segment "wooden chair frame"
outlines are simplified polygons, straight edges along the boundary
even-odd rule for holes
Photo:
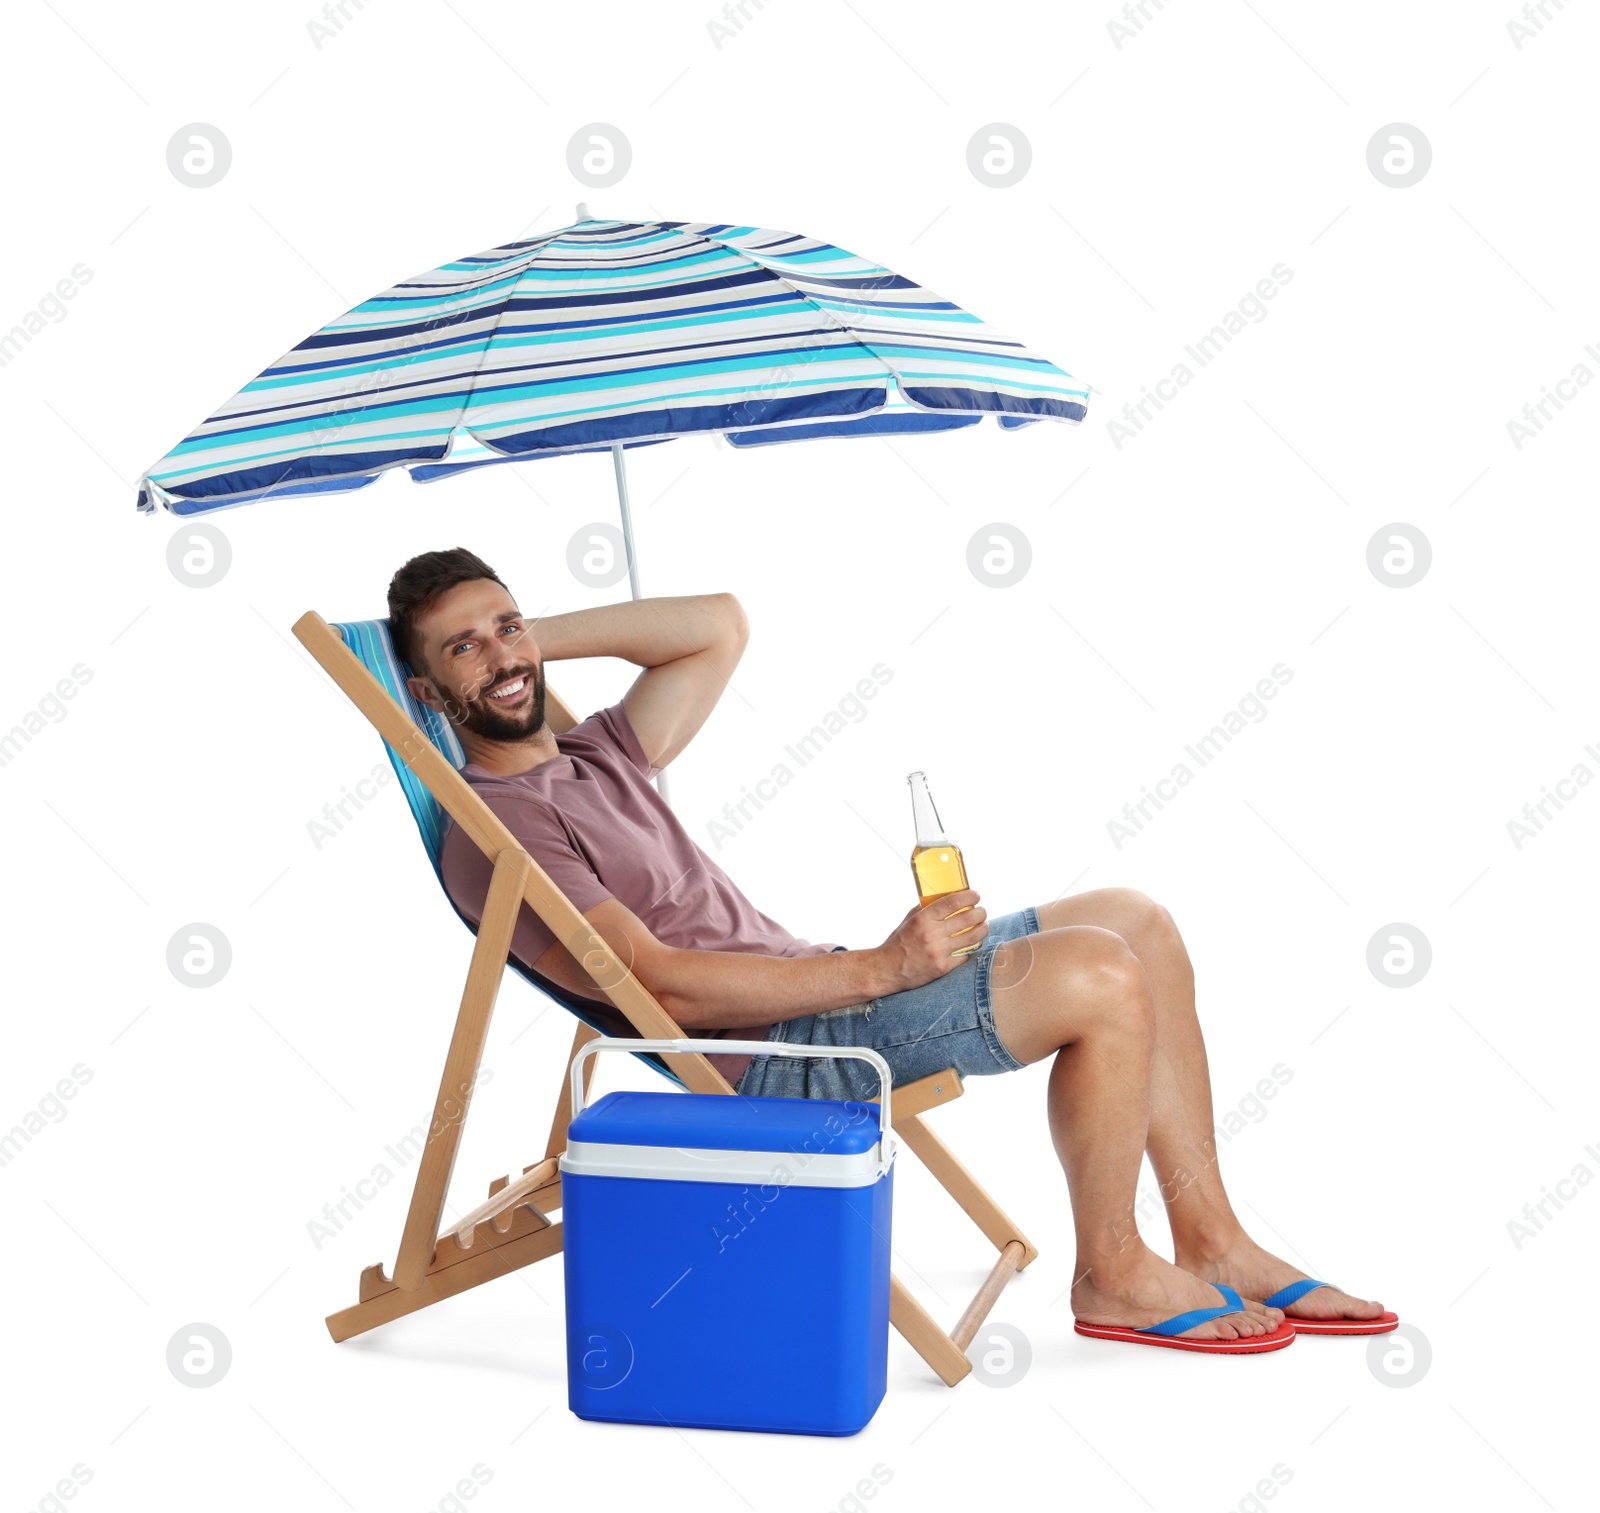
[[[451,1227],[440,1229],[446,1194],[521,904],[528,903],[642,1038],[687,1038],[681,1029],[483,801],[320,615],[309,611],[292,626],[296,637],[493,865],[493,871],[392,1277],[378,1263],[361,1271],[358,1303],[326,1318],[327,1327],[337,1343],[561,1251],[562,1227],[547,1216],[561,1205],[558,1159],[566,1144],[571,1056],[598,1033],[581,1022],[560,1081],[545,1155],[513,1181],[503,1176],[490,1183],[488,1199]],[[890,1320],[947,1385],[953,1386],[972,1370],[965,1351],[1010,1278],[1037,1257],[1036,1248],[923,1120],[922,1114],[963,1094],[960,1077],[953,1069],[894,1089],[894,1129],[998,1250],[998,1259],[961,1317],[947,1334],[896,1277],[891,1279]],[[703,1055],[683,1055],[673,1067],[689,1090],[710,1095],[735,1092]],[[578,723],[573,713],[547,685],[547,719],[558,734]],[[586,1086],[595,1066],[591,1057],[584,1071]]]

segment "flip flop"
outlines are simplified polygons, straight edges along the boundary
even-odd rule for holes
[[[1075,1320],[1075,1332],[1089,1337],[1205,1353],[1250,1354],[1280,1349],[1292,1344],[1295,1334],[1287,1320],[1270,1334],[1230,1340],[1178,1338],[1186,1331],[1224,1315],[1243,1312],[1245,1306],[1236,1290],[1222,1284],[1213,1284],[1226,1301],[1225,1305],[1190,1310],[1145,1329],[1089,1324]]]
[[[1395,1330],[1399,1322],[1398,1315],[1391,1311],[1386,1311],[1375,1320],[1344,1319],[1321,1320],[1292,1317],[1285,1312],[1285,1324],[1297,1333],[1327,1335],[1361,1336],[1381,1334]],[[1310,1291],[1332,1285],[1318,1280],[1303,1279],[1286,1286],[1263,1301],[1264,1306],[1286,1309]]]

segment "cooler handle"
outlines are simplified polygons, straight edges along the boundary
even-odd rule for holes
[[[886,1167],[889,1161],[891,1125],[890,1099],[892,1075],[886,1062],[876,1051],[861,1047],[793,1046],[780,1043],[708,1038],[663,1039],[651,1040],[617,1037],[598,1037],[585,1043],[573,1059],[571,1067],[571,1098],[573,1119],[577,1117],[585,1107],[582,1070],[586,1058],[595,1051],[616,1049],[651,1052],[698,1052],[704,1054],[742,1054],[788,1057],[833,1057],[859,1059],[871,1065],[879,1074],[881,1104],[879,1164]]]

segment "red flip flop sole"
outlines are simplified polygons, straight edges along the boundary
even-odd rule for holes
[[[1387,1311],[1374,1320],[1356,1320],[1346,1319],[1312,1320],[1286,1316],[1285,1322],[1295,1333],[1313,1335],[1367,1336],[1391,1332],[1397,1328],[1399,1322],[1398,1315],[1391,1311]]]
[[[1087,1337],[1202,1353],[1253,1354],[1284,1348],[1293,1342],[1296,1331],[1286,1322],[1270,1334],[1234,1340],[1189,1339],[1178,1336],[1161,1336],[1119,1326],[1101,1326],[1075,1321],[1074,1327],[1076,1332]]]

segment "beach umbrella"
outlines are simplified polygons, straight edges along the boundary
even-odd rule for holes
[[[730,223],[598,220],[580,204],[574,225],[452,261],[387,289],[306,338],[248,384],[145,472],[138,489],[138,509],[193,517],[274,498],[357,491],[395,468],[426,484],[464,472],[576,452],[611,453],[632,595],[641,593],[626,485],[625,449],[698,433],[719,434],[736,449],[805,440],[940,432],[976,425],[992,414],[1002,429],[1085,418],[1089,386],[953,303],[868,259],[809,236]]]

